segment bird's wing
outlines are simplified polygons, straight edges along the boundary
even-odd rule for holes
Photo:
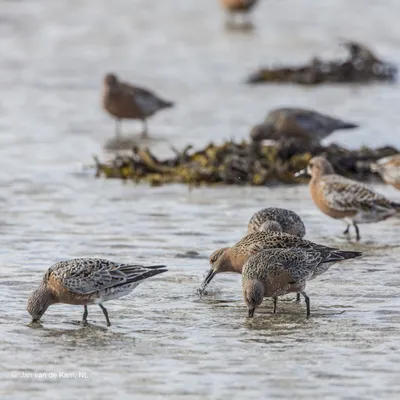
[[[323,251],[330,250],[336,250],[336,249],[315,243],[297,236],[291,235],[287,233],[281,232],[256,232],[257,239],[253,242],[248,245],[247,251],[249,255],[256,254],[265,249],[291,249],[293,248],[307,250]]]
[[[158,110],[160,103],[160,101],[156,95],[152,92],[148,90],[141,87],[130,85],[126,83],[122,83],[121,87],[126,95],[131,97],[131,98],[142,111],[145,114],[151,114]]]
[[[384,210],[390,210],[392,207],[387,199],[383,196],[375,192],[365,185],[359,182],[336,175],[329,175],[324,177],[321,181],[323,195],[329,207],[335,210],[342,211],[368,211],[372,208]]]
[[[105,259],[76,259],[74,260],[66,261],[59,263],[52,267],[51,275],[61,283],[65,287],[72,292],[82,294],[88,294],[109,288],[119,286],[133,282],[140,281],[146,277],[154,275],[161,272],[160,266],[150,267],[145,267],[138,265],[119,264]]]
[[[276,260],[274,264],[280,269],[285,270],[290,272],[293,280],[294,281],[290,283],[294,283],[308,278],[321,263],[323,259],[323,252],[312,250],[305,250],[297,248],[287,249],[276,253]]]

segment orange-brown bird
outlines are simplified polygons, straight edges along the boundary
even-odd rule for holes
[[[236,23],[235,17],[239,14],[244,15],[248,14],[249,12],[257,2],[257,0],[220,0],[221,5],[228,11],[229,17],[226,23],[226,27],[240,27]],[[252,26],[251,21],[243,22],[243,27],[249,26],[248,27]]]

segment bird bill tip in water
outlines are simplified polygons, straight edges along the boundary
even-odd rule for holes
[[[294,174],[294,177],[296,177],[309,176],[309,174],[307,170],[307,168],[305,168],[301,170]]]
[[[215,273],[213,269],[211,268],[208,272],[199,290],[199,293],[202,294],[204,293],[204,291],[214,277],[216,273]]]
[[[41,321],[38,319],[32,319],[28,324],[27,326],[30,327],[38,327],[42,326]]]

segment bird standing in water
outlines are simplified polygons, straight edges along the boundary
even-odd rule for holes
[[[329,161],[322,157],[315,157],[310,160],[307,168],[302,170],[295,174],[295,176],[310,175],[311,177],[309,187],[312,199],[319,209],[328,216],[345,221],[347,227],[343,234],[349,234],[350,225],[353,225],[356,231],[356,239],[360,241],[359,223],[370,223],[382,221],[396,214],[400,209],[400,204],[390,200],[377,193],[364,184],[360,182],[335,174],[333,167]]]
[[[144,266],[133,264],[122,264],[103,259],[81,258],[58,262],[49,268],[39,286],[31,295],[28,300],[27,310],[32,317],[32,322],[38,322],[51,304],[61,303],[84,306],[83,323],[86,324],[88,314],[87,305],[98,304],[105,316],[107,323],[107,327],[111,325],[107,311],[102,303],[110,300],[119,298],[128,294],[145,279],[167,271],[165,265]]]
[[[123,119],[138,119],[142,121],[143,126],[142,137],[148,137],[147,119],[161,109],[173,107],[174,103],[160,98],[152,92],[143,88],[119,81],[115,74],[109,73],[104,77],[102,100],[103,108],[116,119],[115,133],[118,137],[120,134],[120,121]]]

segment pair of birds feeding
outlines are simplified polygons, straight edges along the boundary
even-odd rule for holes
[[[247,235],[232,247],[216,250],[210,257],[211,268],[205,278],[200,290],[202,294],[216,274],[223,272],[234,272],[242,274],[243,295],[248,309],[249,317],[253,316],[255,310],[261,303],[264,297],[273,297],[273,312],[276,313],[277,297],[295,291],[299,302],[301,293],[305,299],[308,317],[310,313],[310,300],[305,291],[306,282],[322,274],[332,265],[337,262],[362,256],[361,252],[351,251],[343,251],[311,242],[303,238],[306,232],[304,225],[299,216],[292,211],[279,209],[267,209],[255,214],[249,222]],[[361,183],[335,174],[332,165],[323,157],[313,157],[305,170],[298,172],[298,176],[306,174],[312,177],[309,185],[312,199],[321,211],[333,218],[343,220],[347,225],[345,233],[349,233],[350,225],[355,226],[357,241],[360,237],[358,224],[378,222],[395,215],[400,209],[400,204],[388,199]]]
[[[248,316],[253,317],[255,309],[260,305],[265,297],[271,297],[273,301],[273,312],[276,313],[278,297],[292,292],[297,293],[297,301],[300,301],[300,294],[305,298],[308,317],[310,313],[310,300],[305,290],[307,281],[313,279],[327,271],[331,265],[337,262],[362,256],[360,252],[352,251],[344,251],[312,242],[303,238],[306,232],[304,224],[298,215],[292,211],[278,208],[270,208],[259,211],[251,219],[248,226],[248,234],[232,247],[218,249],[211,255],[210,260],[211,267],[200,288],[200,294],[204,293],[207,286],[217,274],[225,272],[233,272],[242,274],[242,281],[243,297],[248,309]]]

